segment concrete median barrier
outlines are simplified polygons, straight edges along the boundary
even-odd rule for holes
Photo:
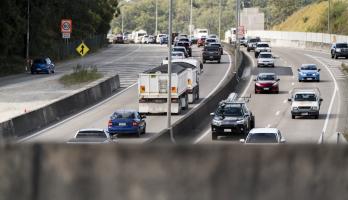
[[[0,124],[0,139],[4,139],[15,140],[29,135],[34,132],[44,128],[65,118],[76,113],[80,112],[88,107],[93,105],[108,97],[115,93],[120,86],[120,81],[118,75],[114,75],[114,76],[102,79],[100,82],[95,85],[88,88],[84,89],[79,92],[65,98],[59,100],[51,104],[30,112],[24,114],[4,122]]]
[[[64,199],[85,200],[103,199],[159,200],[198,199],[202,200],[215,199],[246,199],[269,200],[289,199],[304,200],[312,199],[319,200],[344,200],[347,193],[347,184],[348,174],[346,169],[348,149],[346,145],[331,146],[321,145],[273,145],[269,146],[261,145],[206,145],[202,146],[142,145],[100,145],[30,144],[31,145],[4,146],[0,147],[0,199],[32,200],[60,200]]]
[[[239,82],[241,76],[242,76],[244,69],[250,62],[245,54],[241,53],[243,59],[240,62],[235,69],[233,74],[229,76],[221,88],[220,88],[213,94],[208,98],[204,99],[202,103],[197,107],[192,110],[181,119],[175,123],[172,127],[172,133],[176,142],[179,143],[192,143],[195,138],[198,137],[201,131],[197,130],[205,124],[210,123],[211,118],[209,114],[215,111],[219,102],[224,99],[226,99],[229,94],[234,91]],[[169,130],[164,130],[155,137],[149,140],[148,143],[171,143],[170,132]]]

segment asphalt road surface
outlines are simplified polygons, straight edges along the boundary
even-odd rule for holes
[[[248,104],[256,119],[256,127],[273,127],[278,128],[286,139],[288,143],[319,143],[322,139],[326,142],[336,142],[336,132],[341,132],[345,130],[347,122],[347,109],[346,105],[347,99],[347,83],[348,77],[341,71],[340,67],[341,63],[347,60],[332,60],[327,53],[314,51],[290,48],[273,48],[273,54],[280,57],[276,61],[276,68],[257,68],[253,52],[249,52],[250,58],[254,60],[253,66],[246,70],[247,73],[244,78],[245,86],[240,91],[241,96],[248,96],[250,93],[252,98]],[[318,87],[321,92],[321,96],[324,100],[321,107],[319,119],[307,118],[302,117],[291,120],[290,105],[287,100],[290,97],[289,92],[294,88],[302,88]],[[252,81],[259,72],[274,72],[280,77],[280,94],[254,94],[254,82]],[[315,63],[321,70],[321,80],[319,83],[315,82],[298,82],[297,69],[300,65],[306,63]],[[242,135],[234,135],[231,137],[219,137],[219,140],[213,141],[211,135],[210,124],[205,130],[196,140],[195,143],[206,144],[215,144],[238,143],[240,139],[246,137]]]
[[[136,79],[137,73],[146,70],[141,66],[156,67],[161,63],[150,58],[155,54],[163,55],[162,59],[166,57],[165,48],[157,48],[158,53],[151,52],[147,52],[142,55],[127,55],[128,64],[127,67],[134,66],[134,71],[130,71],[132,79],[128,83],[133,84],[111,98],[83,112],[35,134],[21,141],[32,142],[65,142],[73,137],[77,130],[85,128],[107,128],[107,123],[111,115],[115,110],[124,109],[138,109],[138,97]],[[200,94],[201,100],[209,95],[220,86],[220,85],[225,79],[227,75],[232,73],[231,60],[230,56],[224,54],[220,64],[208,62],[204,65],[204,72],[200,77]],[[166,115],[152,115],[147,117],[147,133],[140,138],[132,137],[122,137],[116,140],[121,143],[142,143],[146,141],[157,134],[161,131],[166,128]],[[198,58],[201,54],[201,48],[193,48],[193,56]],[[173,115],[172,119],[172,123],[174,123],[188,112],[186,111],[181,115]],[[128,75],[128,69],[125,65],[124,73],[120,73],[120,77],[122,81],[124,75]],[[189,109],[197,105],[191,104]],[[113,62],[108,65],[113,66]],[[149,47],[140,47],[145,48]]]

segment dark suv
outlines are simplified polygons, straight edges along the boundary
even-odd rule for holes
[[[203,60],[203,63],[206,63],[206,60],[212,61],[217,60],[218,63],[222,62],[221,61],[221,52],[220,47],[216,46],[205,46],[203,50],[202,56]]]
[[[258,42],[261,42],[261,39],[258,37],[254,38],[250,38],[247,42],[247,51],[250,52],[251,50],[255,50],[256,46]]]
[[[343,57],[348,58],[348,44],[346,43],[336,43],[332,45],[331,50],[331,58],[333,58],[337,59],[339,57]]]
[[[242,134],[247,135],[249,131],[255,126],[255,119],[251,111],[247,107],[245,100],[229,99],[223,101],[219,103],[219,106],[215,113],[211,113],[211,116],[214,116],[211,123],[212,135],[212,140],[218,139],[218,136],[231,136],[234,134]]]
[[[191,42],[183,41],[178,41],[176,44],[176,46],[181,46],[185,47],[187,52],[190,58],[191,56],[192,58],[192,49],[190,43]]]

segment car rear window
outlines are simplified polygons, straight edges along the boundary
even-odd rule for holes
[[[275,75],[271,74],[262,74],[258,76],[258,80],[264,81],[271,80],[275,80]]]
[[[173,51],[185,52],[185,48],[174,48]]]
[[[260,54],[259,57],[262,58],[272,58],[272,54]]]
[[[205,46],[205,51],[219,51],[219,47],[215,46],[207,46],[206,48]]]
[[[224,106],[220,106],[217,111],[216,114],[220,116],[225,116],[238,117],[243,116],[243,111],[241,106],[231,105],[228,104]]]
[[[250,42],[253,43],[260,42],[262,40],[258,39],[250,39]]]
[[[272,133],[256,133],[249,135],[247,138],[246,143],[278,143],[277,139],[276,134]]]
[[[269,45],[267,44],[258,44],[257,47],[269,47]]]
[[[183,53],[181,52],[176,52],[171,54],[173,55],[171,56],[183,56]]]
[[[189,39],[185,38],[182,38],[178,41],[182,41],[189,42]]]
[[[307,66],[303,66],[302,65],[301,70],[317,70],[317,67],[314,65],[308,65]]]
[[[125,112],[123,113],[114,113],[111,117],[112,120],[117,119],[133,119],[135,118],[135,114],[132,112]]]
[[[106,134],[104,132],[100,131],[80,131],[76,136],[76,138],[107,138]]]
[[[46,63],[45,59],[35,59],[33,63],[36,64],[45,64]]]
[[[348,44],[346,43],[339,43],[335,45],[337,46],[335,47],[340,48],[348,48]]]

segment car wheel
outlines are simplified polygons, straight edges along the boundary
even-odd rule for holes
[[[255,116],[252,116],[251,119],[250,123],[251,129],[255,128]]]
[[[188,102],[188,96],[186,93],[185,98],[185,105],[184,109],[187,110],[188,110],[189,107]]]
[[[292,119],[295,119],[295,115],[292,115]]]
[[[206,60],[203,60],[203,63],[206,63]]]
[[[212,132],[212,140],[217,140],[218,138],[218,136],[216,132]]]
[[[250,52],[250,49],[247,49],[247,52]]]
[[[142,133],[142,132],[138,130],[137,134],[136,135],[137,138],[140,138]]]
[[[320,82],[320,79],[318,79],[317,82]]]
[[[55,70],[50,71],[53,73],[55,73]]]
[[[31,71],[31,74],[34,74],[34,71]]]
[[[199,93],[199,87],[196,91],[196,100],[199,100],[200,96]]]
[[[146,124],[143,130],[142,134],[146,134]]]
[[[218,63],[221,63],[221,60],[219,58]]]
[[[318,119],[319,117],[319,115],[315,115],[315,119]]]
[[[334,54],[334,59],[338,59],[338,58],[337,54]]]
[[[299,79],[298,81],[301,82],[303,81]]]
[[[334,55],[332,53],[331,56],[332,60],[334,57]]]

